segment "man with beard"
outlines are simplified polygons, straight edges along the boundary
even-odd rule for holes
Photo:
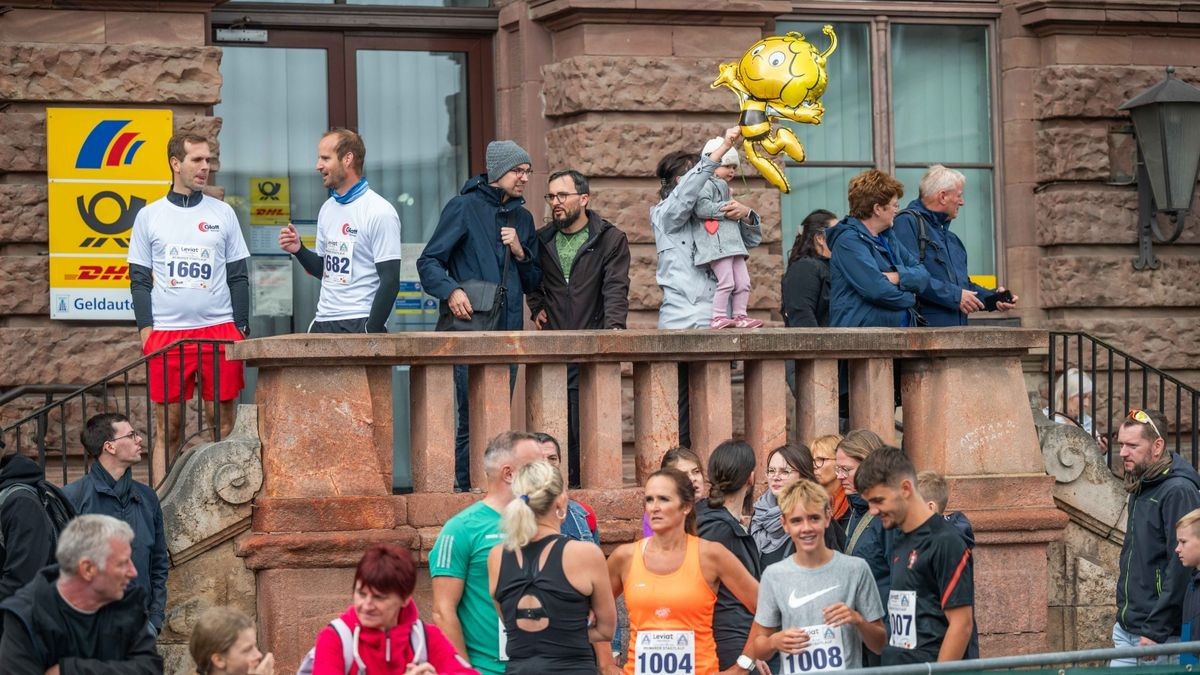
[[[624,232],[588,208],[590,198],[588,181],[580,172],[568,169],[551,174],[545,199],[550,206],[552,218],[548,224],[537,231],[539,242],[539,264],[542,271],[541,284],[528,295],[531,319],[540,330],[624,329],[627,325],[630,256],[627,237]],[[579,486],[579,445],[578,366],[570,363],[568,370],[568,472],[570,487]]]
[[[1121,552],[1116,596],[1117,616],[1111,635],[1115,647],[1138,647],[1179,640],[1183,601],[1190,575],[1174,552],[1177,544],[1175,524],[1186,514],[1200,506],[1200,477],[1190,463],[1165,447],[1165,435],[1168,431],[1167,419],[1160,411],[1131,410],[1118,431],[1117,441],[1125,472],[1125,487],[1129,493],[1127,527]],[[1167,656],[1147,659],[1114,659],[1109,666],[1133,666],[1169,663]],[[1171,657],[1170,662],[1177,662],[1179,657]]]
[[[304,247],[294,226],[290,223],[279,232],[280,249],[293,254],[308,273],[322,280],[316,315],[308,331],[312,333],[386,333],[386,321],[390,317],[398,291],[401,260],[401,227],[397,212],[392,204],[372,190],[363,176],[365,144],[357,132],[337,127],[325,134],[319,142],[317,169],[331,195],[318,212],[316,252]]]

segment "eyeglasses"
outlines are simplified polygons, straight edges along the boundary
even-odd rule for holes
[[[834,458],[828,457],[819,457],[815,456],[813,459],[814,468],[819,469],[823,467],[827,462],[835,460]]]
[[[777,475],[783,478],[786,478],[797,472],[789,468],[769,468],[765,471],[767,476],[775,476]]]
[[[855,472],[857,468],[856,466],[852,467],[843,466],[839,465],[835,465],[835,474],[848,476]]]
[[[118,436],[113,438],[110,442],[115,442],[123,439],[136,437],[139,438],[145,438],[140,431],[134,430],[124,435]]]
[[[1162,434],[1150,416],[1145,411],[1138,409],[1129,409],[1128,418],[1140,423],[1149,425],[1157,437],[1162,438]]]
[[[531,176],[533,172],[532,169],[513,168],[509,171],[520,177],[526,177]]]
[[[565,202],[569,197],[578,195],[582,193],[573,193],[561,192],[559,193],[547,194],[543,195],[546,202],[552,204],[556,202]]]

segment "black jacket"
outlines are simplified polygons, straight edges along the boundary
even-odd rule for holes
[[[60,572],[55,565],[40,570],[32,581],[0,605],[5,628],[0,644],[0,659],[5,675],[43,675],[49,667],[58,664],[62,675],[160,675],[164,666],[149,630],[143,590],[131,584],[123,598],[99,608],[97,625],[99,636],[74,635],[64,624],[59,609],[60,599],[55,584]],[[91,653],[81,653],[85,644],[95,645]]]
[[[869,516],[869,505],[859,494],[846,495],[851,507],[851,515],[847,522],[846,535],[847,547],[846,554],[861,558],[867,562],[875,579],[881,601],[886,602],[891,589],[890,554],[893,547],[894,531],[884,529],[879,518],[872,518],[870,523],[866,525],[852,548],[850,543],[860,522]]]
[[[1137,489],[1129,495],[1127,527],[1119,563],[1119,577],[1117,585],[1117,621],[1129,633],[1149,638],[1160,643],[1179,634],[1181,622],[1181,607],[1190,574],[1182,565],[1174,550],[1176,546],[1175,523],[1184,515],[1200,506],[1200,475],[1179,455],[1172,453],[1172,461],[1168,469],[1155,476],[1143,477]]]
[[[752,535],[726,508],[710,508],[702,499],[697,505],[697,530],[700,538],[722,544],[736,556],[756,580],[761,578],[762,570],[758,548]],[[713,619],[713,632],[717,647],[719,663],[722,670],[730,668],[742,653],[754,616],[723,584],[718,590]]]
[[[803,257],[789,264],[781,282],[782,312],[787,327],[824,327],[829,325],[830,265],[828,259],[812,257]]]
[[[555,242],[556,228],[547,226],[537,230],[539,265],[542,273],[540,286],[528,293],[527,299],[533,319],[544,309],[547,315],[546,329],[555,330],[612,329],[626,327],[628,307],[630,253],[626,234],[593,211],[586,210],[588,238],[576,255],[568,283],[561,265]]]
[[[51,522],[42,505],[38,494],[19,488],[10,493],[0,509],[0,530],[3,536],[3,545],[0,549],[0,601],[12,596],[20,588],[33,579],[38,570],[53,561],[56,536]],[[34,488],[45,476],[38,464],[22,455],[16,454],[0,458],[0,492],[16,484],[22,484]]]

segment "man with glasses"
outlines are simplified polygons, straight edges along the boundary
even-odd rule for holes
[[[541,284],[529,293],[528,300],[532,320],[538,329],[550,330],[625,329],[628,307],[630,257],[627,237],[624,232],[588,208],[590,201],[588,180],[578,171],[568,169],[551,174],[545,198],[551,209],[551,221],[537,232],[539,244],[539,266],[542,273]],[[568,367],[568,475],[570,488],[580,485],[578,382],[578,366],[571,363]]]
[[[81,443],[93,461],[87,475],[63,488],[65,493],[79,515],[96,514],[111,516],[127,523],[133,530],[132,561],[137,570],[137,577],[132,584],[143,589],[151,629],[156,636],[160,632],[165,616],[166,590],[169,562],[160,504],[154,489],[133,479],[131,467],[143,460],[143,434],[135,429],[126,416],[118,413],[102,413],[89,418],[80,434]]]
[[[440,313],[447,319],[469,320],[475,310],[462,285],[475,279],[504,287],[505,306],[498,330],[520,330],[523,325],[522,312],[523,296],[538,286],[541,274],[538,264],[538,242],[531,213],[524,208],[524,191],[532,172],[529,154],[512,140],[489,142],[486,153],[486,172],[467,180],[460,192],[443,209],[438,224],[416,265],[424,291],[441,301]],[[454,372],[457,414],[456,453],[455,468],[457,488],[461,491],[470,490],[469,418],[467,398],[467,366],[456,366]],[[454,321],[444,323],[448,330]]]
[[[1179,640],[1182,602],[1190,575],[1174,552],[1177,543],[1175,525],[1183,516],[1200,506],[1200,476],[1186,460],[1166,448],[1167,420],[1161,412],[1133,409],[1122,424],[1117,435],[1118,446],[1125,473],[1125,488],[1129,492],[1126,532],[1120,556],[1116,598],[1117,618],[1111,635],[1115,647],[1146,646]],[[1178,656],[1146,659],[1127,658],[1112,660],[1110,666],[1133,666],[1157,663],[1177,662]]]

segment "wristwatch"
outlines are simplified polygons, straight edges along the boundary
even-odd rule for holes
[[[755,670],[755,660],[744,654],[742,654],[737,658],[736,663],[737,666],[748,672]]]

